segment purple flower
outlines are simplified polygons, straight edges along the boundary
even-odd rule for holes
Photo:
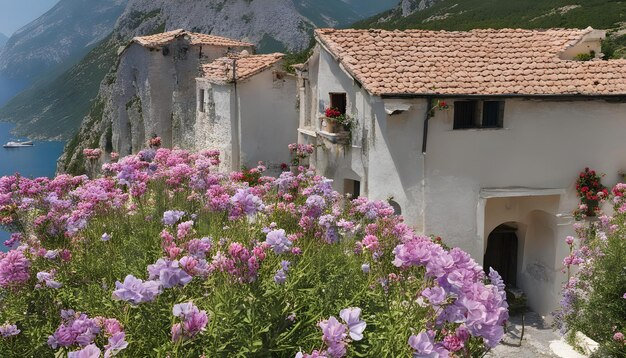
[[[345,356],[346,350],[346,344],[345,339],[347,336],[346,332],[347,328],[346,325],[342,324],[332,315],[330,318],[319,323],[319,326],[322,330],[323,334],[322,338],[328,347],[328,354],[333,357],[341,357]]]
[[[278,284],[284,284],[286,281],[287,277],[286,273],[283,269],[279,269],[274,276],[274,281]]]
[[[315,217],[319,217],[323,211],[325,207],[326,203],[323,197],[316,195],[312,195],[308,197],[305,203],[306,210],[305,213],[308,216]]]
[[[99,358],[101,354],[101,350],[94,344],[90,344],[81,350],[73,352],[69,352],[68,354],[68,358]]]
[[[163,217],[163,223],[166,225],[173,225],[181,219],[185,214],[186,213],[182,211],[173,210],[164,212]]]
[[[3,325],[0,325],[0,336],[1,336],[5,338],[17,335],[22,331],[18,329],[16,325],[12,325],[7,323]]]
[[[347,308],[340,311],[340,316],[348,326],[350,336],[353,340],[358,341],[363,338],[363,332],[366,327],[366,323],[359,318],[361,313],[361,309],[357,307],[352,308]]]
[[[198,311],[198,309],[192,302],[188,302],[186,303],[182,303],[178,304],[174,304],[172,312],[175,317],[179,317],[183,318],[193,313]]]
[[[212,245],[211,239],[207,237],[202,238],[190,240],[187,245],[187,250],[189,254],[197,259],[204,259],[211,249]]]
[[[127,275],[124,281],[124,283],[116,282],[116,289],[113,293],[113,299],[127,301],[133,304],[137,304],[154,300],[161,292],[161,283],[157,281],[147,281],[145,282],[131,275]]]
[[[25,257],[21,251],[16,250],[12,250],[4,255],[0,253],[0,287],[6,288],[26,282],[30,277],[29,269],[31,265],[30,261]]]
[[[105,241],[105,242],[110,240],[111,238],[111,236],[107,233],[105,232],[101,237],[101,241]]]
[[[292,246],[292,242],[288,239],[285,233],[285,230],[281,229],[279,230],[273,230],[269,232],[266,236],[266,242],[273,250],[277,254],[281,254],[290,251],[290,247]]]
[[[173,342],[179,340],[184,336],[190,338],[205,330],[208,321],[208,317],[205,310],[201,311],[191,302],[183,303],[174,305],[172,311],[173,315],[183,319],[182,324],[178,323],[174,324],[171,330]]]
[[[370,264],[366,263],[365,263],[361,265],[361,269],[363,273],[369,273],[371,268],[370,269]]]
[[[434,305],[439,305],[445,301],[446,299],[446,293],[444,289],[440,287],[434,287],[430,288],[426,288],[422,293],[422,297],[423,296],[428,299],[431,304]]]
[[[264,205],[261,199],[257,196],[251,193],[249,188],[244,189],[238,189],[234,196],[230,200],[233,206],[236,213],[241,213],[250,216],[255,214],[255,213],[264,209]]]
[[[172,326],[171,330],[171,334],[172,340],[174,342],[181,340],[183,335],[182,328],[182,324],[180,323],[176,323]]]
[[[177,286],[184,286],[194,278],[181,269],[177,260],[171,261],[167,261],[163,259],[159,259],[155,264],[149,265],[147,269],[149,273],[149,279],[154,280],[158,279],[164,288],[169,288]]]
[[[408,343],[414,350],[414,353],[413,357],[428,358],[436,358],[439,356],[435,351],[435,347],[433,343],[432,339],[426,332],[422,332],[417,335],[413,335],[409,338]]]
[[[286,260],[282,260],[281,263],[281,267],[285,272],[289,271],[290,266],[291,264],[291,262]]]
[[[45,283],[46,286],[52,288],[57,289],[61,287],[62,287],[62,283],[58,282],[54,280],[55,274],[54,270],[53,269],[50,273],[48,272],[40,272],[36,274],[37,280],[41,283]]]
[[[105,349],[104,358],[108,358],[117,355],[121,351],[128,347],[128,343],[125,339],[125,332],[117,332],[112,335],[108,340],[108,344],[104,347]]]
[[[208,322],[208,317],[205,310],[198,312],[196,308],[196,312],[191,313],[191,314],[186,316],[183,325],[183,330],[185,334],[189,337],[193,337],[194,336],[202,331],[204,331]]]

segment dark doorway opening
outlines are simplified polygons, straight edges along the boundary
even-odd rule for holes
[[[499,273],[507,287],[510,288],[517,287],[517,262],[518,246],[517,227],[511,224],[504,224],[495,228],[489,235],[487,247],[484,257],[483,266],[486,273],[488,273],[490,266]]]

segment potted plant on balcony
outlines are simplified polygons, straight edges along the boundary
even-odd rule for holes
[[[343,114],[336,108],[329,107],[325,111],[325,115],[321,119],[321,130],[330,133],[338,133],[348,131],[350,130],[350,119],[344,114]]]

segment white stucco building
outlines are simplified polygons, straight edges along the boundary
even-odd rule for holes
[[[475,30],[470,32],[354,30],[319,29],[315,34],[317,43],[312,56],[305,64],[297,66],[300,103],[299,142],[318,145],[312,160],[320,174],[333,179],[336,190],[381,200],[391,199],[408,223],[424,233],[440,235],[447,244],[467,250],[477,261],[498,268],[508,285],[520,287],[527,295],[529,307],[546,316],[556,307],[565,275],[561,273],[563,257],[569,252],[563,238],[573,232],[571,212],[579,205],[574,186],[578,174],[586,165],[606,174],[604,184],[608,186],[619,181],[618,172],[626,166],[626,60],[575,61],[579,54],[599,58],[603,32],[594,30]],[[337,107],[355,121],[349,138],[320,131],[320,119],[326,107]]]
[[[218,59],[203,66],[202,76],[196,79],[197,99],[195,135],[196,147],[218,149],[221,153],[221,169],[225,171],[238,170],[244,167],[253,168],[262,160],[273,174],[280,172],[280,164],[289,162],[288,144],[297,142],[298,117],[295,76],[283,70],[283,54],[251,55],[244,52]]]
[[[161,136],[164,146],[193,150],[202,149],[196,147],[194,131],[196,116],[196,91],[195,78],[200,75],[201,65],[222,57],[229,53],[238,53],[244,50],[253,51],[252,44],[218,36],[196,33],[183,30],[174,30],[167,32],[134,38],[127,46],[120,50],[115,80],[111,96],[113,101],[105,106],[112,123],[111,138],[107,139],[107,152],[115,151],[123,155],[136,153],[145,147],[145,141],[153,135]]]

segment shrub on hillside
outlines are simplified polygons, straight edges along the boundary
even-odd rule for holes
[[[287,357],[397,356],[438,357],[451,353],[465,357],[474,356],[499,343],[508,314],[503,282],[495,271],[487,275],[466,253],[458,249],[446,250],[436,240],[415,234],[386,203],[359,198],[349,201],[331,189],[331,181],[310,172],[284,172],[277,178],[241,173],[221,174],[214,171],[219,163],[219,153],[210,151],[194,154],[178,150],[150,149],[103,167],[105,175],[97,179],[64,175],[51,179],[28,179],[15,176],[0,178],[0,221],[15,232],[7,244],[15,249],[0,255],[0,356],[51,356],[58,353],[93,357],[104,356],[283,356]],[[263,173],[261,165],[253,173]]]
[[[571,249],[570,255],[564,259],[564,263],[571,275],[563,290],[560,310],[556,314],[556,323],[563,333],[567,333],[569,341],[575,344],[575,333],[579,331],[601,344],[595,355],[599,357],[626,357],[626,342],[624,338],[626,329],[626,184],[618,184],[613,188],[611,198],[614,208],[614,216],[599,216],[599,221],[587,223],[575,223],[577,238],[569,236],[566,240]]]

